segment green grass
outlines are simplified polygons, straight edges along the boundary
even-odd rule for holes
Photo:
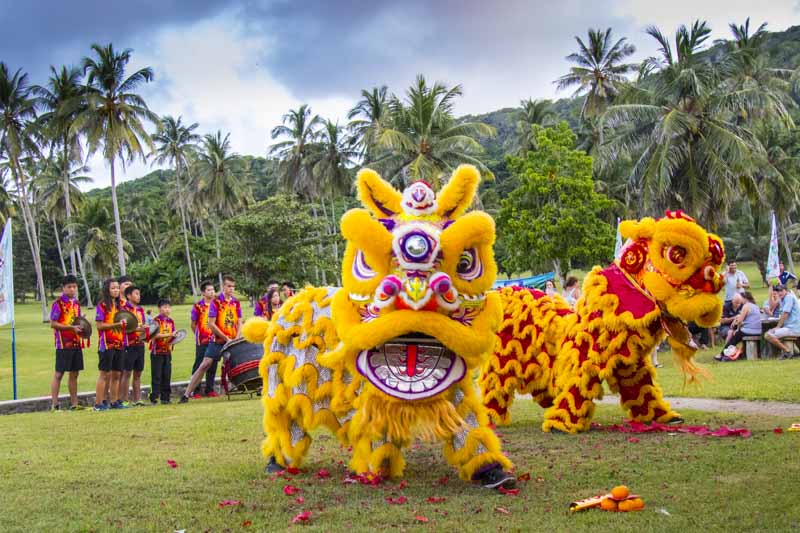
[[[52,330],[47,323],[41,323],[40,307],[38,304],[15,305],[16,321],[18,398],[23,398],[49,395],[49,384],[54,374],[55,354]],[[11,325],[0,328],[0,400],[7,400],[13,398],[11,351]],[[98,371],[97,334],[94,325],[94,309],[88,310],[84,309],[84,313],[93,325],[93,335],[91,341],[91,347],[84,350],[84,371],[80,373],[78,384],[79,391],[94,391]],[[176,345],[173,357],[172,381],[189,380],[194,359],[194,342],[190,332],[189,338]],[[172,316],[178,329],[189,329],[191,305],[172,305]],[[141,383],[150,385],[149,357],[146,356],[145,368]],[[68,393],[66,377],[62,382],[62,394]],[[154,306],[145,306],[145,309],[152,309],[153,316],[158,315],[158,309]]]
[[[642,434],[634,444],[626,434],[595,431],[576,436],[543,434],[540,429],[542,410],[529,401],[515,402],[513,426],[500,429],[505,450],[516,464],[516,472],[532,475],[518,496],[505,496],[462,483],[445,463],[436,444],[415,444],[407,454],[406,489],[391,481],[376,488],[341,484],[348,455],[328,433],[317,434],[304,472],[291,480],[305,500],[302,504],[283,494],[284,481],[263,475],[264,460],[260,457],[261,405],[255,400],[205,400],[184,405],[160,406],[116,412],[40,413],[0,417],[0,510],[0,531],[198,531],[285,530],[298,512],[311,510],[312,518],[305,531],[372,531],[376,529],[451,531],[697,531],[776,531],[800,527],[800,502],[796,495],[796,480],[800,478],[797,433],[773,434],[775,426],[786,427],[792,420],[769,416],[751,417],[685,411],[688,422],[747,427],[753,431],[752,438],[705,438],[682,434]],[[568,502],[603,492],[618,484],[626,484],[647,502],[644,512],[622,514],[592,510],[570,515]],[[622,415],[617,407],[599,406],[597,420],[603,423],[617,422]],[[404,505],[389,505],[384,498],[403,494],[409,499]],[[313,475],[324,467],[332,473],[331,479],[320,480]],[[219,508],[222,500],[239,500],[241,506]],[[447,498],[443,503],[426,503],[428,497]],[[415,516],[426,516],[428,524],[416,523]],[[167,459],[177,461],[178,469],[169,468]]]

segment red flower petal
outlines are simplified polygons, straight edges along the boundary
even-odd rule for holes
[[[325,479],[330,477],[330,472],[325,469],[322,469],[317,472],[316,477],[320,479]]]
[[[295,494],[301,492],[301,489],[297,487],[290,485],[286,485],[283,490],[284,494],[288,496],[294,495]]]
[[[637,438],[635,437],[631,437],[626,440],[631,443],[637,443],[641,441]]]
[[[415,515],[415,520],[419,522],[425,523],[429,522],[429,519],[426,517],[421,515],[417,515],[416,517]]]
[[[445,501],[447,499],[444,497],[428,497],[425,502],[432,503],[441,503]]]
[[[295,502],[299,504],[303,504],[305,501],[305,500],[302,496],[295,498]]]
[[[445,476],[441,478],[437,481],[438,486],[439,485],[446,485],[449,481],[449,477],[447,476]]]
[[[299,468],[293,466],[289,466],[286,470],[289,474],[296,475],[300,473],[301,472]]]
[[[398,489],[401,490],[407,487],[407,482],[406,480],[402,480],[398,486]]]
[[[404,504],[407,502],[407,498],[404,496],[400,496],[396,498],[388,497],[386,497],[385,500],[387,503],[395,505]]]
[[[529,481],[531,480],[531,476],[530,473],[526,473],[519,475],[517,478],[518,481]]]
[[[237,506],[241,505],[241,502],[236,500],[224,500],[219,502],[218,506],[221,508],[232,506]]]
[[[311,512],[309,511],[305,511],[298,514],[292,519],[291,523],[300,523],[307,522],[310,520],[311,516]]]
[[[171,459],[167,459],[167,461],[166,461],[169,466],[174,469],[178,467],[178,463]]]
[[[777,427],[773,429],[773,433],[776,434],[781,434],[783,433],[783,429],[781,427]]]
[[[500,486],[499,491],[499,492],[506,495],[510,495],[515,496],[519,494],[520,490],[519,488],[510,489],[506,489]]]
[[[252,525],[252,521],[250,520],[246,520],[242,522],[242,527],[248,527]]]

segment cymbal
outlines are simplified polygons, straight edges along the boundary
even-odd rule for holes
[[[184,340],[187,336],[187,332],[185,329],[181,329],[176,331],[176,336],[170,341],[172,345],[174,345]]]
[[[151,337],[158,333],[159,331],[159,324],[154,321],[148,326],[149,332],[149,336]]]
[[[126,321],[125,331],[128,333],[132,333],[139,327],[139,323],[137,317],[132,313],[128,311],[123,309],[117,311],[115,317],[115,321],[118,322],[122,320]]]
[[[92,334],[92,328],[91,324],[85,317],[81,316],[77,316],[73,318],[71,325],[75,326],[76,325],[81,327],[81,332],[77,334],[83,338],[90,338]]]

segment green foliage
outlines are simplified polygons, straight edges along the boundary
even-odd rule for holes
[[[241,214],[231,218],[222,225],[221,238],[222,259],[218,267],[221,271],[235,275],[237,282],[237,289],[251,296],[261,295],[270,279],[293,280],[297,286],[309,279],[315,265],[329,263],[331,258],[318,256],[316,245],[324,223],[313,218],[305,207],[293,197],[285,195],[276,195],[251,207]]]
[[[527,157],[508,157],[509,170],[520,180],[520,186],[505,199],[498,214],[498,232],[505,256],[501,259],[506,270],[518,272],[543,270],[549,261],[554,260],[567,264],[571,261],[584,265],[597,261],[608,261],[612,256],[614,237],[613,229],[608,222],[612,202],[605,196],[595,191],[592,176],[592,158],[575,148],[576,137],[565,121],[552,128],[534,126],[538,149],[527,153]]]

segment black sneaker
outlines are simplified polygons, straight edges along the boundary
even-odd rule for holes
[[[478,475],[475,481],[481,484],[482,487],[486,488],[501,489],[513,489],[516,485],[516,477],[504,471],[500,465],[495,465],[494,467]]]
[[[285,469],[284,467],[277,463],[276,459],[272,456],[271,456],[268,464],[265,469],[266,473],[273,474],[281,471]]]
[[[187,403],[189,402],[189,398],[187,396],[183,395],[182,395],[178,403],[182,404]]]
[[[161,405],[167,405],[171,404],[171,400],[167,399],[165,400],[161,400]]]
[[[781,354],[778,359],[781,360],[791,359],[793,355],[792,352],[786,351]]]

